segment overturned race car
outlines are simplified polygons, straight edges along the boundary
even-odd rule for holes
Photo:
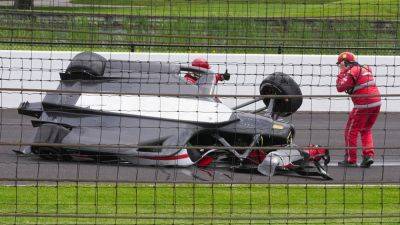
[[[174,166],[184,167],[194,165],[201,167],[207,167],[217,164],[229,165],[230,168],[238,170],[254,169],[261,174],[269,176],[282,172],[289,171],[308,176],[320,176],[325,179],[331,179],[320,162],[323,161],[326,166],[329,161],[329,150],[316,146],[311,146],[307,149],[298,148],[293,142],[295,130],[293,125],[281,119],[295,113],[302,103],[302,97],[280,98],[258,98],[231,108],[224,104],[214,93],[218,82],[229,79],[230,73],[218,74],[206,67],[176,64],[168,62],[155,62],[108,60],[96,53],[84,52],[77,55],[72,59],[65,72],[60,73],[60,84],[55,92],[48,92],[42,102],[31,103],[23,102],[18,109],[19,114],[35,117],[31,122],[37,129],[32,145],[16,153],[33,154],[47,160],[93,160],[99,162],[121,162],[139,165]],[[275,73],[265,77],[260,86],[260,95],[292,95],[301,96],[300,88],[290,76],[282,73]],[[238,110],[262,100],[266,106],[250,113]]]

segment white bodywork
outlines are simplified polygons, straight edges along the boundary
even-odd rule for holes
[[[216,102],[205,99],[170,97],[144,96],[128,95],[114,95],[92,94],[82,94],[76,104],[76,106],[95,110],[139,116],[151,117],[159,119],[168,119],[182,121],[208,123],[221,123],[229,121],[233,112],[230,108],[221,103]]]
[[[121,159],[128,161],[133,164],[138,165],[146,165],[150,166],[154,165],[165,166],[175,166],[184,167],[193,165],[196,162],[193,162],[190,158],[188,154],[188,150],[186,149],[181,149],[177,154],[169,156],[164,156],[160,157],[155,154],[152,155],[154,156],[139,156],[135,157],[129,156],[126,157],[122,156]]]
[[[267,176],[271,176],[275,174],[275,171],[277,167],[283,167],[293,162],[304,158],[297,149],[279,149],[281,150],[274,151],[269,153],[266,157],[261,164],[258,165],[258,171],[262,174]]]

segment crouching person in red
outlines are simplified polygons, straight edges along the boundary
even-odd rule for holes
[[[356,60],[356,56],[350,52],[343,52],[338,56],[337,65],[341,68],[336,81],[337,92],[345,92],[351,95],[367,95],[365,96],[352,97],[352,100],[354,107],[351,112],[348,119],[345,130],[345,144],[347,148],[344,161],[338,162],[339,166],[352,167],[357,167],[357,142],[358,134],[361,134],[363,160],[359,166],[367,168],[373,164],[373,158],[375,154],[373,140],[372,127],[376,121],[380,110],[381,102],[380,93],[375,83],[372,72],[369,66],[360,65]]]
[[[192,66],[201,68],[206,69],[211,69],[211,67],[206,59],[201,58],[197,58],[193,60],[191,64]],[[195,84],[198,80],[200,78],[200,74],[194,73],[195,72],[190,72],[185,74],[184,79],[190,84]]]

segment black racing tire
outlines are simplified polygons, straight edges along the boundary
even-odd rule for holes
[[[102,77],[104,73],[106,65],[107,60],[102,56],[98,54],[91,52],[82,52],[75,56],[71,61],[62,77],[63,80],[89,80],[98,79]]]
[[[37,155],[42,159],[48,160],[65,161],[69,161],[73,158],[71,156],[61,149],[59,148],[50,147],[40,146],[34,146],[36,147],[32,147],[32,152]]]
[[[280,72],[275,73],[271,74],[264,79],[260,85],[260,95],[302,95],[299,85],[288,75]],[[289,116],[298,110],[302,104],[303,99],[301,97],[297,98],[277,98],[275,101],[275,105],[273,109],[273,113],[281,117],[285,117]],[[262,99],[267,107],[270,101],[269,98]]]

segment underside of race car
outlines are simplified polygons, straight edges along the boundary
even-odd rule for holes
[[[202,167],[206,167],[213,163],[227,164],[236,169],[255,168],[262,174],[271,175],[280,171],[295,171],[302,175],[320,176],[330,179],[319,161],[329,162],[329,150],[312,145],[309,149],[302,149],[294,145],[295,130],[293,125],[280,119],[295,113],[302,103],[302,97],[274,98],[261,97],[231,108],[221,102],[215,95],[215,88],[220,78],[229,79],[229,73],[218,74],[208,69],[166,62],[153,62],[108,60],[96,53],[84,52],[74,56],[65,72],[60,74],[60,83],[56,91],[47,93],[42,102],[32,103],[22,102],[17,112],[24,115],[33,116],[32,125],[38,129],[30,149],[21,152],[37,155],[41,158],[55,160],[92,160],[100,162],[123,162],[137,165],[182,166],[196,165]],[[301,96],[300,88],[290,76],[282,73],[274,73],[266,77],[260,85],[260,95]],[[240,111],[243,107],[262,100],[266,106],[252,112]],[[183,78],[185,73],[196,73],[199,78],[196,83],[189,83]]]

